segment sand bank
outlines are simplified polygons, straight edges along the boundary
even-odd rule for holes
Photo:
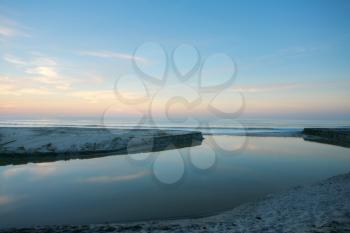
[[[305,128],[302,133],[304,140],[317,142],[329,144],[346,147],[350,147],[350,128],[333,128],[335,129],[327,128]]]
[[[200,144],[203,139],[201,132],[176,130],[140,129],[116,129],[94,128],[53,127],[34,127],[30,128],[24,127],[0,127],[0,165],[13,164],[18,164],[30,162],[43,162],[54,161],[58,159],[85,158],[98,157],[110,154],[120,154],[144,152],[165,150],[168,149],[185,147]]]

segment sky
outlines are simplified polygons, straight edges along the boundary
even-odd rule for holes
[[[105,115],[131,117],[149,109],[154,116],[163,116],[170,99],[175,96],[183,97],[188,102],[174,101],[169,112],[175,116],[191,114],[210,118],[212,113],[207,111],[208,103],[223,112],[239,112],[244,108],[240,117],[253,118],[350,120],[350,2],[337,0],[283,1],[201,1],[197,0],[163,1],[132,0],[128,1],[36,1],[0,0],[0,116],[11,118],[100,117]],[[201,87],[212,85],[220,85],[211,91]],[[154,81],[167,77],[165,82]],[[198,97],[202,102],[196,105]],[[234,78],[233,82],[225,82]]]

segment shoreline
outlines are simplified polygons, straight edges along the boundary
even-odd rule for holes
[[[295,187],[283,192],[268,195],[256,201],[243,204],[231,210],[209,217],[188,219],[170,220],[158,220],[128,223],[77,225],[47,226],[41,226],[29,228],[18,228],[0,229],[0,233],[16,232],[21,233],[65,232],[69,233],[78,232],[84,233],[107,232],[188,232],[192,233],[207,232],[284,232],[350,232],[350,172],[345,174],[334,176],[315,184]]]
[[[260,132],[253,128],[246,132],[237,132],[233,134],[218,133],[210,134],[206,132],[183,130],[165,129],[120,129],[98,128],[58,127],[0,127],[0,166],[26,164],[31,162],[36,163],[47,162],[51,162],[59,160],[82,159],[96,158],[113,155],[118,155],[160,151],[201,145],[205,135],[239,136],[256,137],[294,137],[301,138],[306,141],[326,144],[350,148],[350,128],[306,128],[302,130],[288,129],[283,130],[271,129],[262,129]]]

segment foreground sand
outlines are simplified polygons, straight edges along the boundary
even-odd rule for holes
[[[350,232],[350,173],[339,175],[313,185],[300,187],[296,187],[285,192],[271,195],[255,202],[244,204],[234,209],[212,217],[204,218],[181,220],[174,220],[152,221],[124,224],[106,224],[96,225],[62,226],[39,227],[28,229],[16,229],[0,230],[1,233],[16,232],[65,232],[69,233],[78,232],[165,232],[192,232],[196,233],[203,232],[296,232],[300,233],[305,232]]]

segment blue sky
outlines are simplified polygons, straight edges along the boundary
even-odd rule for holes
[[[130,72],[132,68],[130,58],[137,47],[148,41],[160,43],[169,55],[180,44],[187,44],[196,47],[203,59],[215,53],[224,53],[235,60],[239,71],[234,87],[244,92],[247,102],[246,117],[276,117],[342,119],[350,119],[349,89],[350,85],[350,1],[170,1],[11,1],[1,0],[0,5],[0,84],[2,84],[2,108],[5,113],[11,115],[57,115],[57,111],[64,115],[98,115],[104,109],[100,102],[106,103],[115,81],[115,77]],[[131,81],[129,88],[134,89]],[[41,100],[45,95],[46,103]]]

